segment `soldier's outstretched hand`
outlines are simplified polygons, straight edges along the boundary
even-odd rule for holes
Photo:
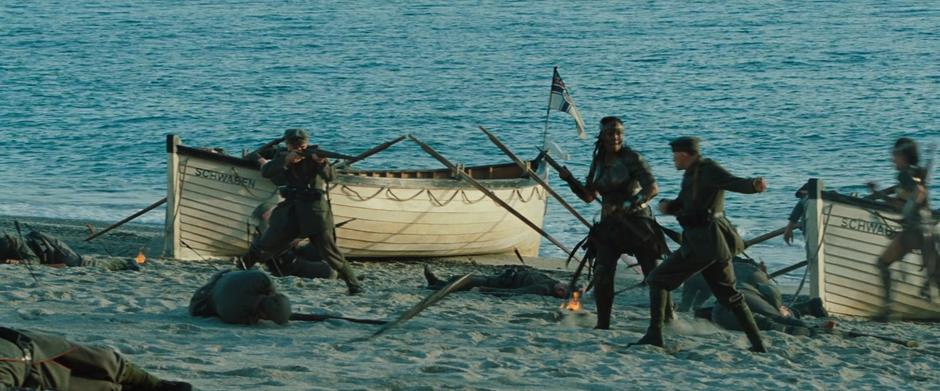
[[[762,177],[759,177],[755,182],[755,190],[758,192],[762,192],[760,193],[767,191],[768,187],[767,181]]]

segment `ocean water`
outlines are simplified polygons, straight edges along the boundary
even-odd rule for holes
[[[762,195],[728,195],[728,214],[747,238],[783,225],[794,202],[793,191],[809,177],[824,178],[828,187],[847,192],[863,191],[865,181],[894,182],[888,149],[897,136],[913,136],[926,144],[940,140],[940,2],[876,1],[758,2],[754,1],[638,2],[582,2],[480,1],[443,4],[420,1],[299,2],[295,1],[136,1],[8,1],[0,7],[0,214],[117,220],[165,196],[165,134],[178,133],[188,145],[223,147],[233,153],[260,145],[290,127],[311,128],[315,143],[352,154],[404,133],[414,133],[453,160],[471,165],[506,160],[475,127],[485,125],[523,156],[534,156],[540,144],[553,65],[558,66],[594,137],[601,116],[618,115],[626,121],[628,144],[646,157],[661,184],[663,197],[675,196],[681,174],[672,167],[667,141],[682,134],[704,138],[703,151],[737,175],[767,177],[772,190]],[[549,132],[573,158],[566,163],[577,175],[585,175],[594,142],[578,140],[570,116],[552,113]],[[437,163],[410,144],[401,144],[361,164],[367,167],[437,167]],[[583,227],[552,201],[544,227],[571,245],[586,233]],[[775,267],[803,259],[801,246],[786,247],[779,238],[750,252]],[[162,209],[141,217],[140,221],[162,225]],[[577,205],[586,216],[597,216],[597,205]],[[561,254],[545,242],[543,255]]]

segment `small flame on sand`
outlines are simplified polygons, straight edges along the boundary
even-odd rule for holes
[[[562,305],[562,309],[565,309],[574,312],[578,312],[582,310],[582,305],[580,301],[581,291],[574,291],[570,300],[566,303]]]
[[[137,264],[140,265],[144,264],[146,262],[146,258],[144,253],[143,248],[141,248],[138,254],[135,258]]]

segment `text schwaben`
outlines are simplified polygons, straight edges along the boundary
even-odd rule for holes
[[[224,183],[255,188],[255,180],[253,179],[241,177],[237,175],[199,168],[195,168],[194,176],[197,176]]]
[[[841,217],[841,228],[849,229],[854,231],[892,238],[896,235],[896,230],[892,227],[885,224],[881,221],[872,221],[845,217]]]

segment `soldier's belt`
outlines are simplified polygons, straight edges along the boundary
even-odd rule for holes
[[[707,212],[685,213],[686,214],[677,215],[676,217],[681,226],[686,229],[700,227],[708,225],[716,220],[724,217],[724,213],[715,213],[708,211]]]
[[[310,188],[302,188],[283,186],[278,188],[279,193],[285,200],[292,201],[296,200],[301,201],[317,201],[321,199],[323,194],[322,190]]]

